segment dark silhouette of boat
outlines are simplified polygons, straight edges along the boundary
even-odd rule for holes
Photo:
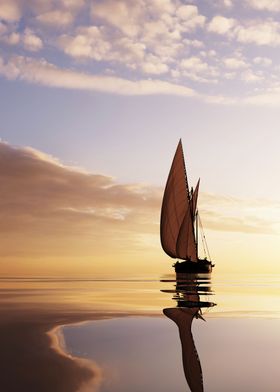
[[[175,267],[175,271],[179,273],[207,273],[211,272],[214,266],[211,261],[203,230],[197,209],[197,203],[199,188],[199,179],[193,192],[193,188],[189,189],[182,145],[180,138],[174,157],[167,181],[163,197],[161,212],[160,233],[162,248],[170,257],[181,260],[176,262],[173,266]],[[204,260],[198,257],[198,230],[199,224],[201,228],[203,245],[207,249],[209,260],[205,256]]]

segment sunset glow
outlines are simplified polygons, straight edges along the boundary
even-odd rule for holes
[[[213,2],[103,0],[93,2],[82,0],[38,1],[2,0],[0,10],[0,64],[1,128],[0,160],[1,192],[1,272],[6,276],[86,276],[116,276],[167,273],[173,263],[162,251],[159,239],[159,216],[164,185],[178,140],[182,136],[189,180],[192,185],[201,177],[201,191],[198,205],[213,260],[218,272],[280,271],[278,259],[280,226],[280,212],[278,107],[280,103],[278,52],[280,41],[280,29],[277,17],[280,9],[276,2],[248,0],[242,1],[221,0]]]

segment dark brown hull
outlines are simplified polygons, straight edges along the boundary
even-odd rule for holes
[[[215,266],[209,261],[204,259],[200,259],[196,262],[186,261],[181,262],[177,262],[174,264],[175,272],[178,273],[211,273],[212,269]]]

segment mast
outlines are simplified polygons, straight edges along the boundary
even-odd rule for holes
[[[186,190],[188,201],[189,203],[190,201],[190,194],[188,180],[186,167],[185,162],[184,153],[181,139],[180,137],[179,144],[181,144],[182,152],[182,157],[184,169],[185,178],[186,186]]]
[[[194,191],[191,192],[191,206],[192,212],[193,228],[195,241],[196,253],[196,257],[198,260],[198,217],[197,204],[199,188],[200,183],[200,179],[199,179],[196,186]]]
[[[197,255],[198,253],[198,211],[196,211],[195,217],[196,229],[196,233],[195,237],[196,243]]]

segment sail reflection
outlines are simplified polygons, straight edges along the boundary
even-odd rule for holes
[[[200,319],[204,320],[202,308],[209,308],[216,305],[212,302],[200,300],[200,296],[207,296],[212,294],[210,283],[210,275],[202,274],[194,274],[176,273],[175,289],[171,290],[162,290],[163,292],[174,293],[173,298],[177,303],[177,307],[167,308],[163,309],[163,314],[176,323],[179,330],[179,334],[182,348],[182,356],[184,373],[188,384],[192,392],[204,392],[202,370],[198,353],[196,349],[194,340],[191,329],[192,323],[194,319]],[[167,280],[161,280],[166,283]]]

